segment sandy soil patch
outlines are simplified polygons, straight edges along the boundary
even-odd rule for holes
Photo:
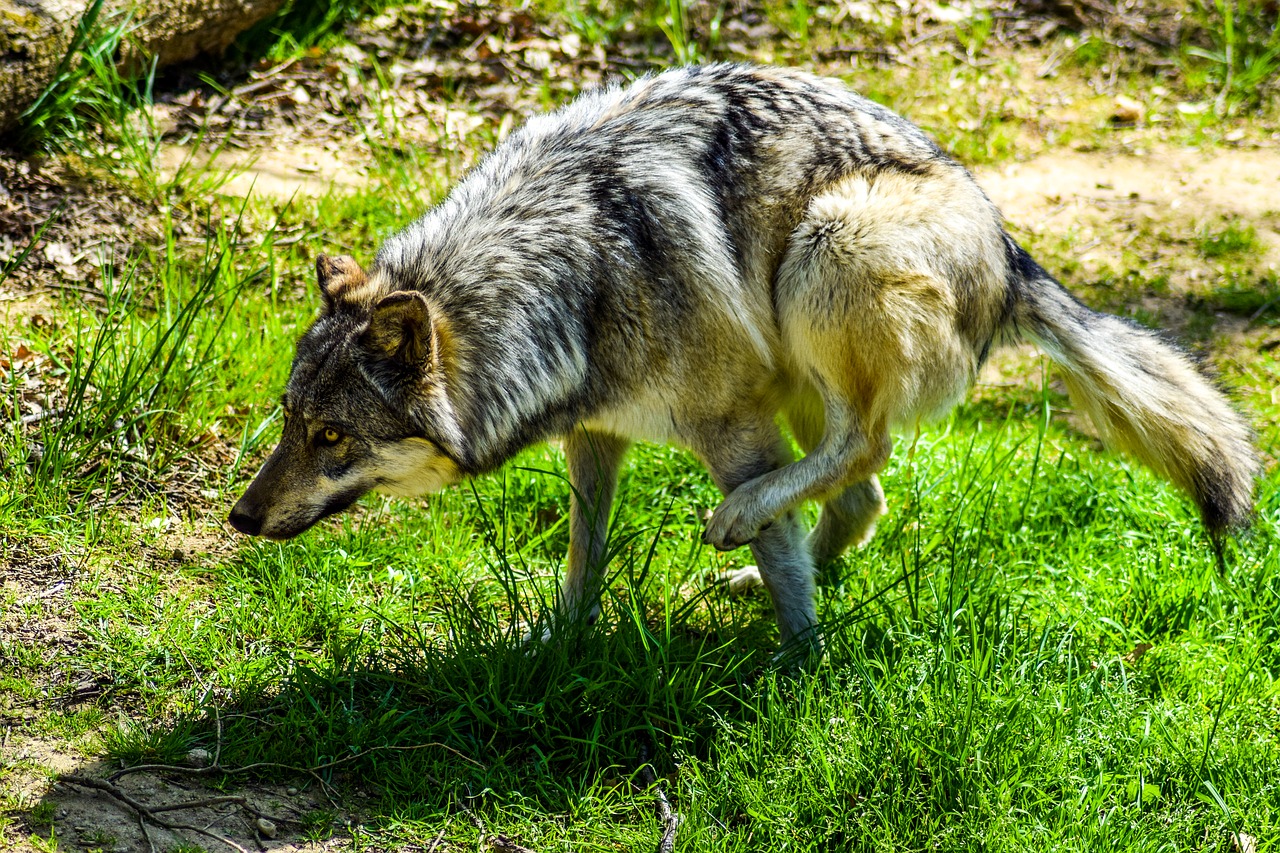
[[[1118,258],[1121,245],[1102,239],[1110,229],[1138,233],[1135,227],[1149,227],[1166,221],[1197,222],[1241,220],[1253,226],[1266,253],[1259,261],[1270,266],[1280,262],[1280,150],[1269,148],[1204,151],[1160,146],[1142,155],[1083,152],[1052,152],[1027,161],[978,170],[978,180],[1011,223],[1035,233],[1081,231],[1085,247],[1080,260]],[[1090,246],[1090,229],[1098,234],[1098,243]]]
[[[339,193],[361,186],[365,180],[364,168],[342,155],[333,144],[298,144],[286,147],[255,150],[224,149],[212,155],[177,146],[164,147],[160,153],[160,171],[168,178],[176,174],[180,167],[212,170],[229,174],[229,178],[219,186],[218,192],[239,197],[247,196],[251,193],[286,200],[296,195],[322,196],[335,192]]]

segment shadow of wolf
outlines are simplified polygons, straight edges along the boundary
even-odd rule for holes
[[[300,340],[283,401],[285,424],[280,443],[229,515],[243,533],[286,540],[371,491],[417,496],[494,469],[530,443],[561,436],[573,492],[567,572],[556,605],[561,618],[596,618],[609,512],[623,455],[633,439],[681,444],[698,455],[725,496],[707,524],[702,539],[722,551],[749,545],[773,603],[783,647],[818,649],[813,566],[868,538],[886,507],[877,475],[891,454],[891,432],[944,413],[966,392],[993,347],[1029,337],[1059,365],[1074,404],[1087,412],[1109,445],[1129,452],[1190,495],[1214,537],[1249,520],[1257,461],[1247,423],[1184,354],[1141,327],[1082,306],[1004,231],[1001,215],[968,173],[914,125],[836,82],[785,69],[719,65],[682,68],[591,93],[513,133],[460,182],[443,202],[383,245],[367,272],[350,257],[317,258],[323,312]],[[806,537],[796,507],[810,499],[824,502],[819,522]],[[795,461],[778,428],[781,413],[806,454]]]

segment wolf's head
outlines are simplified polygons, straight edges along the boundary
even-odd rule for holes
[[[425,295],[415,290],[394,290],[391,283],[371,279],[351,257],[317,258],[318,279],[325,305],[323,313],[300,339],[283,399],[284,425],[281,441],[230,513],[229,522],[240,532],[283,540],[299,534],[325,516],[344,510],[370,489],[407,496],[437,491],[464,476],[459,464],[460,444],[446,389],[449,357],[448,331],[444,319],[432,310]]]

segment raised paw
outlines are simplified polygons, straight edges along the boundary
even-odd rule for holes
[[[754,500],[750,488],[743,486],[731,493],[714,511],[704,530],[702,541],[721,551],[728,551],[751,543],[772,519],[762,511],[760,504]]]

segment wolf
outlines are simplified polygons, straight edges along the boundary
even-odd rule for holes
[[[725,497],[705,525],[703,540],[721,551],[748,545],[773,603],[781,644],[819,648],[814,566],[867,539],[886,506],[877,475],[891,454],[892,434],[944,413],[961,399],[994,347],[1029,337],[1058,364],[1071,397],[1111,446],[1131,454],[1189,494],[1214,536],[1250,520],[1258,461],[1247,422],[1183,352],[1136,324],[1091,310],[1074,298],[1005,231],[1001,215],[968,172],[916,126],[838,82],[783,68],[713,65],[677,69],[587,93],[555,112],[535,117],[493,149],[437,206],[385,242],[366,271],[352,257],[317,257],[321,314],[300,338],[283,399],[284,427],[279,444],[230,513],[229,523],[243,533],[287,540],[374,490],[403,497],[428,493],[497,468],[525,446],[557,436],[563,441],[571,490],[568,564],[557,601],[558,618],[597,618],[610,508],[624,455],[633,440],[679,444],[698,456]],[[807,501],[823,502],[819,520],[806,536],[796,510]],[[785,421],[804,455],[795,459],[779,425]]]

